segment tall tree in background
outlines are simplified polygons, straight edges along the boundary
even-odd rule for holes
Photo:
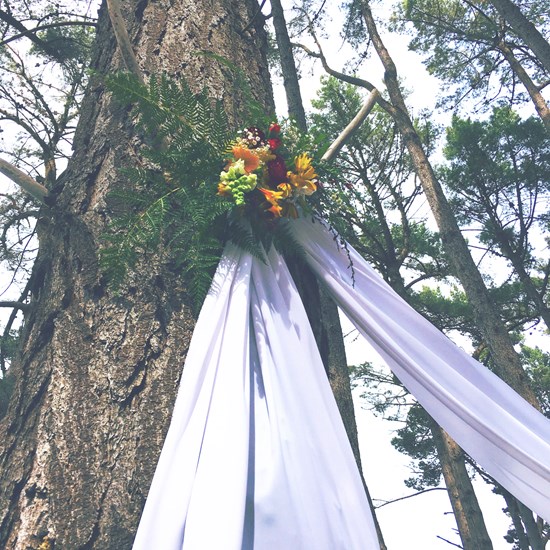
[[[372,115],[350,139],[336,163],[339,172],[334,179],[326,184],[327,201],[333,204],[331,222],[343,232],[351,243],[377,267],[388,282],[404,299],[418,308],[420,301],[417,286],[426,281],[441,280],[449,275],[448,265],[440,261],[441,251],[435,244],[437,240],[421,221],[411,219],[419,198],[419,188],[409,182],[413,167],[395,123],[387,113],[378,107]],[[463,547],[470,550],[492,547],[478,502],[465,466],[463,450],[430,418],[431,439],[437,442],[437,452],[441,466],[437,473],[443,473]],[[330,78],[325,80],[318,99],[312,103],[316,110],[313,116],[315,134],[327,134],[332,138],[345,123],[349,113],[357,110],[361,103],[361,96],[354,86]],[[404,268],[408,268],[409,282],[405,282]],[[419,130],[429,134],[429,126],[423,129],[418,125]],[[424,305],[423,310],[431,318],[430,311]],[[406,391],[400,386],[401,399]],[[397,218],[391,214],[396,211],[400,214]]]
[[[318,294],[314,300],[318,302],[320,316],[312,314],[315,310],[305,301],[306,311],[310,311],[309,318],[315,332],[327,374],[345,426],[363,482],[376,527],[381,550],[385,550],[386,547],[369,491],[362,473],[362,467],[350,380],[343,335],[337,306],[320,284]],[[307,131],[307,122],[303,105],[294,56],[283,9],[280,0],[271,0],[273,22],[288,108],[289,117],[294,120],[298,128],[303,132]],[[310,271],[306,265],[300,265],[298,269],[302,272]],[[302,296],[307,296],[303,285],[299,285]],[[296,277],[299,284],[301,277]]]
[[[384,77],[396,121],[405,140],[417,173],[438,226],[443,244],[455,274],[461,282],[491,353],[495,371],[519,393],[535,407],[540,408],[538,401],[530,385],[519,356],[515,350],[506,328],[488,292],[482,277],[472,258],[466,242],[460,230],[440,183],[437,178],[411,122],[398,80],[397,69],[380,36],[368,2],[361,0],[360,7],[370,38],[384,68]],[[532,513],[521,504],[522,516],[525,516],[525,525],[534,524]]]
[[[524,98],[518,83],[522,84],[547,129],[550,129],[550,109],[542,91],[548,84],[550,75],[541,58],[532,52],[494,8],[486,2],[470,2],[459,0],[411,0],[401,4],[396,12],[395,26],[403,31],[410,32],[410,28],[405,24],[412,22],[414,29],[410,47],[427,55],[425,63],[431,73],[450,83],[453,91],[447,99],[453,107],[460,106],[468,96],[481,98],[483,107],[487,107],[499,96],[513,103],[522,102]],[[529,6],[530,17],[543,22],[547,12],[547,2],[534,1]],[[537,30],[541,41],[548,44]]]
[[[194,323],[189,298],[178,274],[153,253],[143,259],[138,274],[130,277],[117,296],[107,287],[98,265],[100,238],[112,213],[106,194],[115,187],[132,186],[121,176],[120,167],[140,162],[135,151],[139,143],[125,109],[115,104],[99,78],[93,77],[88,87],[74,141],[74,154],[65,173],[48,190],[52,198],[49,207],[42,207],[37,232],[41,246],[30,283],[31,302],[26,313],[22,336],[23,345],[13,365],[15,389],[8,413],[1,424],[0,545],[5,548],[49,547],[70,548],[130,548],[168,424],[176,389]],[[164,71],[175,77],[182,75],[222,99],[231,120],[236,124],[244,106],[226,68],[213,59],[195,53],[206,49],[227,57],[247,74],[257,99],[269,110],[273,109],[265,52],[265,39],[256,1],[219,0],[205,5],[189,1],[172,4],[125,2],[123,11],[139,62],[145,73]],[[102,7],[91,67],[100,76],[122,68],[110,23]]]

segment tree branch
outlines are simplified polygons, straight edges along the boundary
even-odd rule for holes
[[[16,29],[23,35],[28,37],[31,41],[45,52],[55,58],[59,55],[59,53],[56,48],[51,47],[51,45],[41,39],[32,32],[32,30],[27,29],[23,24],[6,11],[0,9],[0,20],[2,20],[9,25]]]
[[[18,309],[24,312],[28,311],[30,306],[29,305],[29,304],[17,301],[0,301],[0,307],[4,307]]]
[[[137,76],[140,82],[144,85],[144,80],[142,72],[137,62],[121,12],[120,7],[119,0],[107,0],[107,8],[115,36],[125,65],[129,72]]]
[[[438,535],[437,534],[437,538],[438,538],[443,541],[448,543],[449,544],[458,548],[463,549],[463,546],[460,545],[452,542]]]
[[[409,495],[388,501],[384,501],[383,504],[377,505],[376,508],[377,509],[393,503],[411,498],[417,496],[421,494],[430,492],[435,491],[447,491],[447,489],[443,487],[435,487],[433,488],[425,489]]]
[[[520,38],[522,38],[548,72],[550,73],[550,45],[545,39],[532,22],[523,14],[518,5],[510,0],[490,0],[490,2],[499,13],[510,25]]]
[[[36,33],[47,29],[70,26],[84,26],[97,27],[97,23],[90,21],[65,21],[42,25],[37,26],[31,29],[27,29],[23,27],[25,30],[19,29],[20,33],[12,36],[0,42],[0,47],[20,38],[27,37],[36,42],[36,41],[32,39],[30,35],[36,36]],[[43,48],[45,44],[49,46],[50,45],[46,42],[38,38],[40,47]]]
[[[0,158],[0,172],[27,192],[44,204],[46,203],[45,199],[49,194],[48,190],[42,185],[15,166],[5,160]]]
[[[299,43],[292,43],[293,47],[298,47],[304,50],[310,56],[321,60],[324,70],[330,75],[340,80],[356,86],[364,88],[372,92],[377,89],[371,82],[357,77],[351,76],[333,69],[327,63],[326,59],[322,53],[315,52],[303,44]],[[391,104],[380,96],[378,96],[377,101],[381,107],[391,115],[393,116],[395,109]]]
[[[369,95],[364,103],[364,105],[352,120],[329,147],[320,160],[328,161],[332,160],[338,153],[345,143],[350,137],[360,126],[373,108],[380,96],[379,92],[375,87]]]

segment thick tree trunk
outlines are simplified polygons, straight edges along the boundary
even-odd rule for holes
[[[464,453],[457,443],[440,427],[432,420],[431,430],[436,446],[445,482],[464,550],[492,550],[493,546],[485,525],[482,512],[465,465]]]
[[[504,19],[507,21],[517,34],[527,45],[545,68],[550,75],[550,45],[545,39],[532,22],[525,17],[516,3],[509,0],[490,0],[490,2]]]
[[[9,411],[0,425],[0,548],[13,549],[54,548],[67,549],[100,548],[118,550],[130,548],[166,431],[194,321],[187,296],[177,273],[169,272],[154,254],[144,259],[138,273],[130,277],[120,296],[113,295],[102,277],[98,265],[99,242],[109,217],[105,194],[124,184],[119,168],[132,163],[138,139],[133,135],[127,110],[114,104],[98,78],[91,78],[74,144],[75,153],[58,189],[51,190],[56,204],[44,211],[38,227],[40,251],[32,276],[32,303],[23,328],[23,348],[12,368],[17,381]],[[272,102],[261,25],[252,25],[241,35],[258,8],[255,0],[215,0],[203,3],[128,1],[122,6],[140,66],[148,72],[164,71],[175,76],[182,74],[197,88],[207,87],[211,94],[223,99],[229,113],[235,118],[242,101],[232,88],[227,70],[215,61],[195,53],[206,49],[227,57],[248,74],[259,100],[271,109]],[[102,8],[92,69],[100,75],[121,68],[111,28]]]

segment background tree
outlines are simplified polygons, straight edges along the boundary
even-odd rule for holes
[[[449,276],[449,268],[442,256],[437,237],[430,232],[423,221],[413,219],[420,200],[420,188],[411,178],[413,167],[393,119],[379,107],[374,113],[350,139],[336,163],[337,173],[324,184],[327,202],[332,204],[325,209],[331,214],[331,221],[361,253],[373,263],[388,282],[403,298],[432,317],[426,303],[419,307],[422,295],[416,288],[425,281],[441,281]],[[464,548],[492,548],[479,505],[464,463],[464,454],[457,444],[424,412],[431,421],[427,428],[431,435],[430,440],[438,442],[435,453],[439,458],[440,469],[434,483],[439,484],[442,471]],[[312,117],[314,134],[333,134],[361,103],[361,96],[354,86],[330,78],[325,79],[317,100],[311,102],[317,110]],[[386,411],[389,405],[398,402],[398,410],[404,407],[403,401],[415,401],[399,383],[398,395],[384,393],[376,405],[379,411]],[[356,377],[365,380],[372,371],[368,369],[366,375],[356,373]],[[408,418],[416,409],[424,411],[417,404],[409,413]],[[431,130],[419,128],[427,137]],[[378,396],[379,388],[370,391]]]
[[[541,62],[493,7],[487,3],[456,0],[413,0],[401,4],[396,13],[395,20],[398,28],[404,31],[409,29],[408,22],[412,23],[414,30],[410,45],[413,50],[426,54],[426,65],[429,71],[454,87],[453,92],[446,97],[446,104],[451,107],[459,105],[469,96],[481,99],[481,107],[487,107],[498,97],[504,98],[512,104],[524,101],[526,90],[546,128],[550,129],[550,110],[542,92],[548,84],[550,75]],[[528,11],[531,20],[543,23],[541,28],[545,29],[546,6],[544,2],[530,2]]]
[[[0,222],[2,229],[0,240],[0,261],[6,269],[12,273],[10,294],[20,298],[1,302],[2,307],[14,308],[3,329],[4,342],[10,342],[8,337],[16,323],[17,310],[25,310],[28,294],[27,281],[36,254],[35,223],[40,213],[39,206],[44,201],[66,164],[85,83],[92,29],[95,24],[85,11],[77,13],[87,5],[83,2],[72,3],[73,12],[61,1],[54,9],[39,2],[26,2],[0,9],[0,119],[3,133],[0,142],[0,172],[27,191],[7,189],[0,197]],[[0,346],[0,359],[8,351]],[[1,360],[4,375],[5,371],[4,359]]]
[[[454,209],[463,225],[471,229],[475,223],[481,241],[492,255],[506,259],[511,265],[536,313],[533,317],[542,319],[548,328],[550,324],[550,311],[547,305],[548,282],[550,266],[546,258],[540,256],[534,243],[548,237],[548,208],[550,204],[550,137],[540,122],[532,118],[523,120],[507,107],[495,108],[489,120],[483,122],[453,118],[452,125],[448,128],[445,155],[451,165],[440,171],[441,179],[452,192]]]

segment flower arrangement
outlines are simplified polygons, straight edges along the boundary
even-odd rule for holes
[[[256,127],[249,127],[232,143],[228,151],[227,163],[220,175],[220,181],[218,185],[218,195],[234,201],[235,205],[242,208],[260,208],[261,212],[272,219],[284,217],[298,218],[298,206],[306,206],[305,197],[314,193],[318,186],[317,175],[307,153],[303,153],[294,158],[292,170],[287,167],[292,163],[285,157],[280,124],[272,123],[266,133]]]

